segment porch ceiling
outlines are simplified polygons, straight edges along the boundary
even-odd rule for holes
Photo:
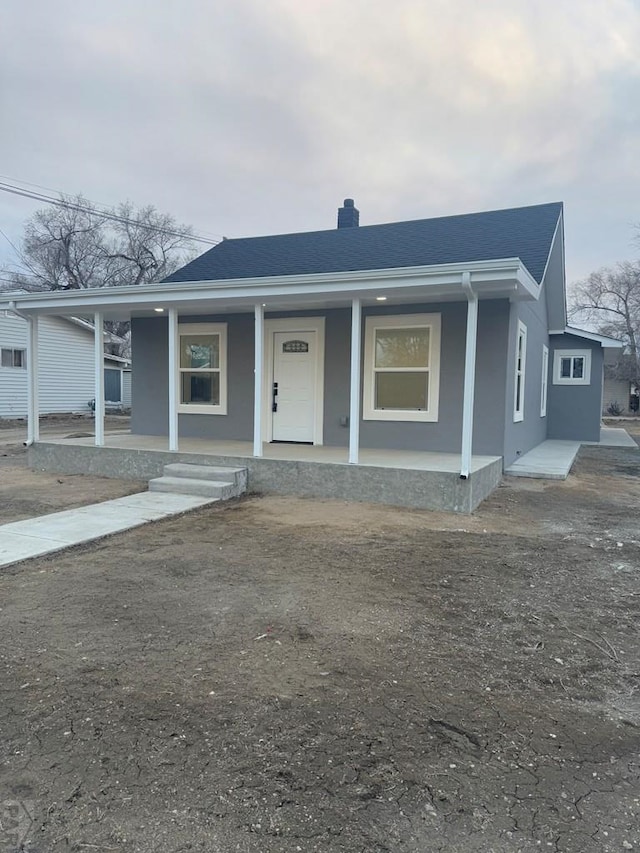
[[[168,283],[77,291],[6,295],[0,302],[0,309],[16,309],[26,314],[83,316],[101,312],[105,319],[127,319],[131,317],[158,316],[169,308],[176,308],[180,313],[193,315],[217,313],[252,312],[257,302],[263,304],[265,311],[320,310],[349,306],[356,297],[365,305],[396,305],[442,301],[467,300],[462,285],[462,275],[468,273],[479,298],[537,299],[540,288],[517,258],[460,265],[352,272],[309,276],[293,276],[210,282]]]

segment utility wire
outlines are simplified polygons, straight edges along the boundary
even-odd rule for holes
[[[0,229],[0,233],[14,250],[18,255],[20,253],[19,252],[17,248],[10,238],[7,235],[2,229]]]
[[[164,229],[124,217],[110,211],[102,210],[75,202],[64,198],[58,198],[42,193],[31,191],[18,186],[0,180],[0,191],[31,199],[64,208],[92,214],[97,216],[124,224],[137,225],[171,236],[179,237],[210,245],[217,245],[218,241],[170,229]]]

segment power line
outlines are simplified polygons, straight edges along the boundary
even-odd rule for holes
[[[18,255],[19,255],[19,251],[15,245],[12,241],[2,229],[0,229],[0,235],[2,235],[5,239]]]
[[[108,210],[100,210],[95,206],[83,205],[64,198],[58,198],[41,193],[27,190],[14,184],[6,183],[0,180],[0,191],[31,199],[59,207],[95,215],[99,217],[124,224],[140,226],[168,235],[191,240],[209,245],[217,245],[218,241],[171,229],[165,229],[125,217]]]

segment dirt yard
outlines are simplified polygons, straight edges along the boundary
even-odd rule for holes
[[[51,557],[20,564],[0,575],[0,852],[125,851],[205,851],[209,853],[470,853],[640,851],[640,453],[631,449],[584,448],[566,483],[510,479],[471,517],[332,502],[251,497],[159,523]],[[4,498],[17,476],[23,513],[62,502],[94,490],[107,497],[133,485],[102,480],[26,474],[19,455],[0,469]]]
[[[33,471],[26,467],[26,451],[23,443],[26,438],[26,424],[24,420],[0,419],[0,525],[19,520],[122,496],[146,489],[146,483],[97,477],[60,475],[39,471]],[[93,435],[93,419],[85,415],[53,415],[41,418],[40,429],[42,438],[87,435]],[[129,418],[121,416],[106,416],[104,429],[109,432],[129,429]]]

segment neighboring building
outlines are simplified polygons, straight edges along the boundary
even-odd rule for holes
[[[119,405],[124,409],[131,409],[131,364],[130,360],[118,356],[105,354],[104,396],[107,403]]]
[[[618,414],[625,415],[638,414],[640,403],[639,389],[631,379],[625,377],[631,375],[629,356],[621,353],[619,349],[610,349],[605,347],[604,354],[604,375],[602,409],[603,414],[613,415]]]
[[[562,203],[556,203],[471,214],[360,227],[355,203],[348,198],[339,212],[337,230],[225,240],[158,284],[52,294],[30,294],[16,300],[19,310],[30,316],[77,313],[132,321],[133,434],[143,437],[167,435],[169,451],[176,452],[180,438],[250,442],[242,456],[269,456],[269,443],[302,444],[348,449],[343,458],[356,466],[366,450],[369,465],[385,464],[385,451],[441,453],[431,471],[448,471],[452,497],[438,505],[471,508],[496,484],[500,470],[547,439],[599,441],[604,347],[618,342],[567,326]],[[462,494],[460,480],[469,482],[475,476],[479,491]],[[353,485],[364,480],[337,468],[335,474]],[[384,499],[385,493],[369,489],[367,499]],[[435,476],[423,488],[444,489]],[[303,483],[298,493],[312,493],[312,483]],[[282,491],[292,470],[283,468]],[[325,486],[315,494],[334,494]]]
[[[39,408],[41,414],[90,411],[90,402],[95,396],[95,381],[93,357],[94,333],[92,324],[82,320],[52,316],[42,317],[39,326],[38,370],[39,382]],[[3,309],[0,313],[0,418],[24,418],[27,413],[27,322],[10,311]],[[106,376],[116,370],[121,389],[123,371],[131,366],[129,361],[105,354],[105,391],[107,386]],[[122,390],[119,399],[114,401],[126,406]]]

